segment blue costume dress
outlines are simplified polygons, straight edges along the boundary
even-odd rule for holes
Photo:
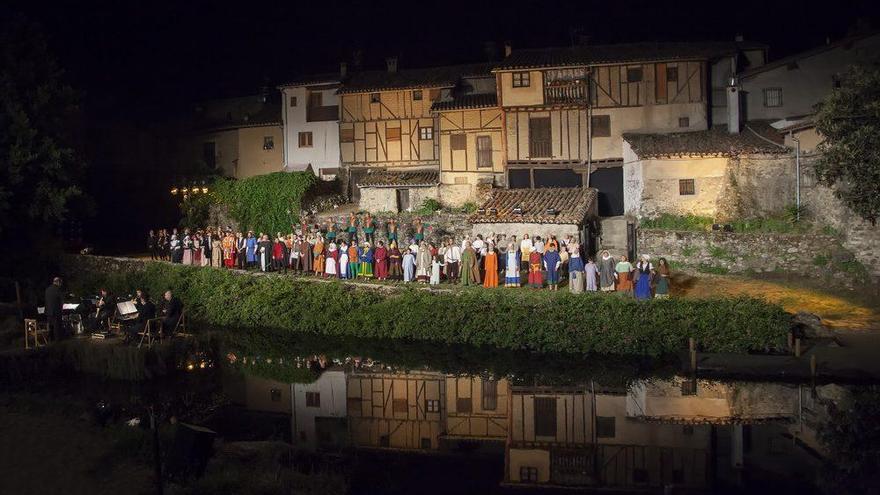
[[[549,250],[544,253],[544,263],[546,271],[546,280],[549,285],[557,285],[559,281],[559,277],[558,266],[561,261],[559,252],[554,250],[552,251]]]
[[[652,298],[651,285],[650,287],[652,265],[649,263],[639,262],[637,268],[639,275],[638,281],[637,281],[634,293],[636,299],[643,300]]]
[[[359,270],[359,276],[367,278],[373,278],[373,261],[374,253],[371,248],[363,249],[365,248],[359,248],[359,259],[360,263]]]
[[[247,264],[256,263],[257,259],[257,254],[256,250],[257,246],[257,241],[255,237],[250,237],[246,241]]]

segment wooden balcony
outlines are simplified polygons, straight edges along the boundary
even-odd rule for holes
[[[307,122],[332,121],[338,121],[339,115],[338,106],[321,106],[307,107],[306,116]]]
[[[583,82],[566,82],[564,83],[554,83],[545,87],[544,92],[544,96],[545,104],[564,104],[587,105],[587,84]]]
[[[531,139],[529,142],[529,158],[547,158],[551,157],[551,143],[549,140],[545,140]]]

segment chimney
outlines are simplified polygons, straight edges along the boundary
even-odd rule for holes
[[[341,79],[345,79],[347,75],[347,63],[345,62],[340,62],[339,67],[339,71],[340,77]]]
[[[512,43],[509,41],[505,41],[504,46],[504,56],[507,57],[511,55],[512,51]]]
[[[727,120],[728,132],[731,134],[740,134],[740,113],[741,109],[740,98],[740,89],[737,78],[732,76],[729,80],[726,90],[727,98]]]
[[[742,42],[744,41],[744,37],[742,33],[737,33],[735,36],[734,41],[737,42]]]
[[[394,73],[397,72],[398,68],[398,58],[396,57],[387,57],[386,60],[387,71],[390,73]]]

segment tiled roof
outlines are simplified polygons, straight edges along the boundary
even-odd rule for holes
[[[460,95],[449,101],[438,101],[433,104],[431,110],[434,111],[443,111],[463,109],[471,109],[497,107],[497,97],[495,93],[487,94],[472,94]]]
[[[359,93],[377,91],[416,88],[454,87],[462,77],[489,74],[491,68],[491,64],[469,64],[467,65],[445,66],[420,69],[400,69],[395,72],[381,71],[366,71],[352,73],[337,92],[341,94],[348,93]]]
[[[515,50],[493,69],[498,70],[512,70],[528,68],[581,66],[598,64],[676,60],[708,59],[736,53],[739,49],[761,49],[766,47],[758,43],[729,42],[643,42],[637,43],[602,45],[590,45],[534,49]]]
[[[357,183],[357,187],[404,187],[435,186],[439,184],[439,172],[435,170],[420,170],[418,171],[370,171]]]
[[[716,126],[708,130],[665,134],[646,134],[624,133],[623,137],[630,145],[634,153],[640,158],[652,158],[682,156],[733,156],[743,154],[782,154],[788,152],[780,135],[765,122],[747,122],[739,134],[729,134],[726,126]]]
[[[286,87],[301,86],[319,84],[326,84],[339,83],[341,80],[341,75],[338,73],[320,73],[318,74],[310,74],[298,76],[278,86],[279,89]]]
[[[861,40],[878,35],[880,31],[872,31],[874,32],[865,33],[844,38],[833,43],[825,44],[815,48],[766,63],[766,64],[745,70],[737,75],[741,79],[746,79],[760,73],[788,65],[807,58],[841,47],[845,48]]]
[[[597,196],[597,190],[592,188],[540,188],[538,189],[498,189],[493,191],[490,197],[470,219],[471,223],[536,223],[559,224],[580,224],[588,215]],[[522,209],[522,215],[512,212],[517,206]],[[556,210],[556,214],[551,214],[546,211],[551,208]],[[492,209],[498,210],[493,215]]]

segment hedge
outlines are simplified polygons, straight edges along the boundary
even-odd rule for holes
[[[790,317],[780,306],[750,297],[706,299],[673,299],[641,301],[605,294],[577,294],[505,289],[474,289],[440,293],[410,289],[390,293],[357,288],[337,282],[322,283],[278,275],[257,276],[224,270],[157,263],[129,264],[130,269],[104,270],[97,264],[80,263],[68,277],[79,292],[90,292],[104,285],[119,294],[131,293],[138,286],[158,296],[170,287],[183,301],[191,320],[218,327],[269,328],[326,335],[384,339],[401,339],[548,352],[657,356],[682,350],[691,336],[707,352],[744,353],[782,348],[787,339]]]

